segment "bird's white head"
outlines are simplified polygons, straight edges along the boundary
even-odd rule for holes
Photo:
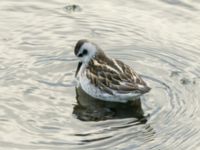
[[[97,54],[98,50],[98,49],[97,45],[93,43],[88,41],[89,40],[79,40],[76,45],[74,51],[75,55],[79,58],[82,63],[87,63]]]
[[[80,60],[76,71],[75,76],[77,76],[82,65],[87,65],[90,61],[92,59],[96,56],[98,55],[99,56],[104,56],[105,58],[105,55],[103,51],[102,49],[101,51],[101,47],[100,49],[96,44],[84,39],[83,40],[79,40],[76,44],[74,51],[74,53],[79,59]]]

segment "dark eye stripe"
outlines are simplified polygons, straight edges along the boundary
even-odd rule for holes
[[[78,57],[82,57],[83,55],[84,54],[79,54]]]
[[[84,43],[88,42],[88,40],[82,39],[83,40],[79,40],[76,45],[74,51],[75,55],[77,55],[80,49]]]
[[[82,53],[79,54],[78,57],[83,57],[83,56],[88,54],[88,50],[84,49],[82,52]]]
[[[88,51],[85,49],[84,49],[82,54],[85,55],[87,55]]]

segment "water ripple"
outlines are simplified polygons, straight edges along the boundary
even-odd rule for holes
[[[0,144],[2,149],[57,149],[61,150],[68,149],[183,149],[200,149],[200,143],[200,116],[200,103],[198,98],[200,85],[200,68],[199,53],[200,42],[199,17],[200,3],[196,1],[176,0],[134,1],[86,1],[67,2],[55,0],[43,1],[37,0],[33,1],[1,0],[0,10],[1,14],[0,19],[0,47],[1,51],[0,62],[0,101]],[[87,38],[98,44],[110,56],[122,60],[136,70],[145,79],[152,89],[149,93],[141,97],[141,99],[132,104],[105,103],[85,96],[81,96],[79,89],[75,89],[74,73],[78,64],[73,52],[75,43],[81,38]]]

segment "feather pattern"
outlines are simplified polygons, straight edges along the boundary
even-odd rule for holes
[[[95,44],[86,40],[79,40],[76,45],[74,51],[75,55],[80,59],[75,75],[79,82],[78,86],[81,86],[82,89],[91,96],[98,99],[102,100],[120,102],[127,102],[128,100],[132,100],[136,99],[141,95],[148,92],[150,89],[138,74],[131,68],[125,64],[121,61],[116,59],[112,59],[106,56],[102,49]]]
[[[99,88],[103,91],[113,95],[114,93],[112,92],[116,91],[117,92],[126,94],[134,91],[140,93],[145,93],[149,91],[150,89],[137,73],[132,70],[129,66],[118,60],[112,59],[107,58],[106,56],[102,57],[101,57],[97,55],[88,63],[88,65],[85,70],[86,71],[86,75],[87,77],[94,86]]]

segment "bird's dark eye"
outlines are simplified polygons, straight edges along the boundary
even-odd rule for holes
[[[83,56],[88,54],[88,50],[87,49],[83,49],[82,53],[79,54],[78,57],[83,57]]]
[[[84,49],[82,53],[82,55],[87,55],[88,53],[87,49]]]

